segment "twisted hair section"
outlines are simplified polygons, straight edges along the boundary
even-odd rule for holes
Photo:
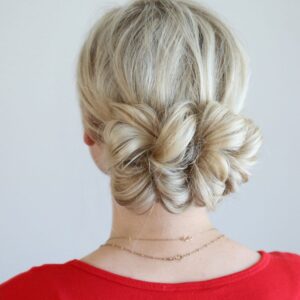
[[[240,184],[247,181],[250,175],[249,167],[255,163],[262,138],[259,128],[249,119],[240,114],[246,94],[249,79],[248,58],[241,44],[229,26],[211,10],[191,0],[131,0],[124,4],[109,9],[103,15],[90,29],[80,51],[77,69],[77,84],[84,128],[96,142],[106,144],[108,151],[111,188],[115,200],[120,204],[140,214],[150,209],[155,202],[161,202],[166,209],[173,213],[180,213],[193,204],[205,206],[213,211],[222,197],[237,190]]]
[[[255,163],[257,152],[261,144],[261,133],[251,120],[231,111],[223,105],[213,101],[207,101],[200,104],[188,101],[183,101],[170,108],[164,120],[159,120],[154,110],[145,104],[130,105],[126,104],[114,104],[112,111],[113,120],[107,123],[103,134],[104,140],[108,147],[111,181],[111,185],[115,200],[121,205],[134,209],[138,213],[142,213],[151,208],[156,201],[160,201],[167,210],[173,213],[179,213],[186,209],[193,202],[201,206],[206,206],[213,211],[222,197],[237,190],[240,184],[248,181],[250,175],[249,168]]]

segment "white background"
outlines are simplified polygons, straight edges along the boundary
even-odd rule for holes
[[[0,5],[0,139],[0,282],[35,265],[64,262],[73,258],[80,258],[97,247],[108,238],[111,224],[111,202],[108,178],[95,167],[82,138],[82,128],[75,85],[75,67],[79,48],[87,31],[104,9],[123,2],[94,0],[8,1],[1,0]],[[245,46],[251,61],[251,78],[248,95],[243,113],[254,120],[262,129],[264,137],[258,164],[252,169],[252,176],[247,184],[242,185],[239,192],[224,199],[218,210],[211,215],[215,225],[229,236],[254,249],[300,252],[300,239],[299,154],[300,148],[299,121],[300,17],[300,2],[296,0],[254,0],[250,1],[230,0],[211,0],[205,2],[222,17],[229,22]]]

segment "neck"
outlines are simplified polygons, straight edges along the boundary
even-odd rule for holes
[[[119,205],[113,198],[113,219],[111,231],[109,238],[122,236],[126,237],[130,236],[134,238],[177,238],[188,235],[195,236],[212,228],[213,226],[209,219],[207,209],[204,207],[198,207],[192,206],[182,213],[178,214],[171,214],[163,208],[161,204],[157,203],[146,213],[143,215],[138,215],[126,208]]]

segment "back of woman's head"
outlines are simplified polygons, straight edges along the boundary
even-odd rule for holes
[[[180,213],[193,204],[206,207],[210,210],[214,210],[222,197],[237,190],[240,184],[248,181],[250,175],[249,168],[257,160],[257,153],[262,141],[260,129],[249,119],[239,114],[245,97],[248,83],[248,59],[240,43],[226,24],[217,17],[215,13],[195,2],[187,0],[137,0],[108,10],[91,29],[80,52],[77,74],[77,81],[84,128],[97,143],[104,143],[107,148],[111,189],[114,199],[121,205],[140,213],[148,211],[155,202],[160,202],[170,213]]]

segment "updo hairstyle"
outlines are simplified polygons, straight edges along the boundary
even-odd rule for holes
[[[246,94],[249,79],[248,58],[241,44],[228,25],[218,17],[216,13],[195,2],[188,0],[135,0],[121,6],[109,8],[89,31],[80,52],[77,69],[77,83],[84,128],[97,143],[104,143],[107,148],[111,190],[114,198],[119,204],[140,214],[147,212],[158,201],[171,213],[181,213],[191,205],[205,206],[213,211],[224,196],[236,191],[239,185],[248,181],[250,174],[249,168],[256,162],[258,150],[262,142],[261,130],[248,118],[240,114]]]

